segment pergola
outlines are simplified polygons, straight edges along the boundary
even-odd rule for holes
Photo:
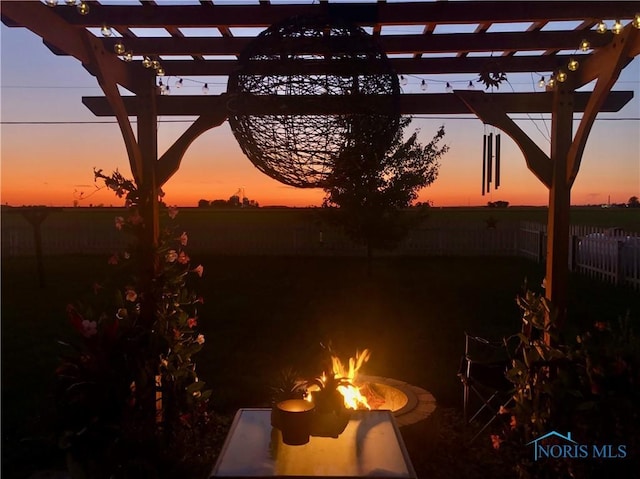
[[[400,107],[403,114],[450,114],[471,113],[510,136],[522,151],[529,170],[549,189],[549,206],[546,275],[546,296],[558,306],[562,316],[566,304],[568,272],[570,191],[579,170],[586,141],[598,112],[616,112],[632,99],[633,91],[610,91],[622,70],[640,51],[640,7],[636,1],[539,1],[533,2],[463,1],[338,3],[327,0],[288,2],[261,0],[216,4],[216,0],[201,0],[188,5],[180,2],[132,1],[125,6],[96,1],[2,1],[2,22],[11,27],[26,27],[40,37],[54,54],[75,56],[98,81],[106,96],[83,98],[83,103],[97,116],[116,116],[127,149],[132,173],[145,200],[143,214],[150,227],[149,242],[155,242],[158,232],[158,206],[156,192],[177,171],[185,151],[200,134],[225,122],[232,99],[234,111],[259,113],[337,114],[346,108],[339,98],[299,98],[284,96],[258,98],[224,93],[219,95],[173,96],[160,95],[157,76],[188,77],[227,76],[239,68],[237,59],[252,37],[234,35],[234,28],[265,28],[288,17],[320,14],[348,20],[367,29],[381,43],[398,75],[477,74],[493,63],[504,73],[551,72],[556,84],[536,93],[489,93],[461,90],[450,93],[401,94]],[[543,152],[510,117],[510,113],[551,113],[551,153]],[[198,117],[166,152],[159,153],[157,147],[157,123],[159,115]],[[323,74],[331,66],[319,58],[311,62],[282,64],[280,74]],[[451,25],[474,25],[471,33],[440,33],[439,28]],[[394,26],[412,27],[413,34],[386,34]],[[544,29],[548,23],[565,21],[573,25],[564,29]],[[208,29],[216,36],[191,36],[189,29]],[[600,20],[619,21],[613,29],[597,29]],[[154,29],[163,35],[136,35],[132,29]],[[107,37],[94,32],[101,28],[116,30],[120,36]],[[583,113],[574,135],[573,120],[576,112]],[[528,24],[525,30],[503,28],[509,24]],[[592,91],[575,91],[595,80]],[[137,118],[137,132],[132,128],[131,116]],[[570,60],[578,58],[579,66],[569,66]],[[257,61],[253,66],[258,74],[262,66]],[[503,24],[499,31],[491,31],[495,24]],[[131,93],[123,96],[120,86]]]

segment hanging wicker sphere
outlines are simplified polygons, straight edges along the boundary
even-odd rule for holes
[[[240,68],[228,78],[229,123],[242,150],[256,167],[269,176],[285,184],[301,188],[321,187],[339,155],[347,148],[366,144],[370,153],[373,144],[376,150],[386,151],[397,130],[399,121],[399,81],[384,52],[372,37],[361,28],[340,20],[312,17],[298,17],[275,24],[256,37],[240,55]]]

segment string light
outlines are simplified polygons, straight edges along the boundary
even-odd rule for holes
[[[556,76],[557,81],[561,83],[565,82],[567,78],[567,74],[563,71],[561,70],[559,70]]]
[[[121,55],[125,53],[125,46],[120,42],[119,42],[114,45],[114,50],[117,55]]]
[[[638,14],[635,14],[632,24],[636,29],[640,29],[640,13],[636,13]]]
[[[453,88],[449,82],[446,82],[446,85],[445,90],[447,93],[451,93],[453,92]]]
[[[179,79],[175,82],[175,87],[177,88],[181,88],[183,84],[183,79],[181,78]]]
[[[160,66],[159,67],[156,71],[156,75],[159,76],[164,76],[165,74],[165,73],[164,69]]]
[[[76,0],[66,0],[66,4],[69,6],[75,6],[76,4]]]
[[[77,11],[82,15],[86,15],[88,14],[90,10],[89,6],[86,2],[82,1],[78,4],[77,9]]]
[[[58,0],[46,0],[46,4],[50,7],[56,7],[58,3]]]
[[[568,63],[567,66],[567,68],[571,71],[575,71],[578,69],[579,65],[579,63],[575,58],[571,58]]]
[[[127,51],[123,56],[123,60],[126,62],[131,62],[133,59],[133,55],[132,51]]]
[[[145,56],[142,61],[142,65],[146,68],[150,68],[152,67],[152,63],[151,59],[147,56]]]
[[[407,78],[404,75],[400,75],[400,85],[405,86],[406,86],[408,82]]]
[[[209,93],[209,88],[207,83],[205,83],[202,88],[202,93],[206,95]]]
[[[111,28],[109,26],[105,25],[104,24],[101,28],[101,34],[105,37],[111,37],[113,33]]]
[[[612,32],[617,35],[621,33],[623,29],[623,27],[619,20],[616,19],[612,27]]]
[[[606,33],[607,29],[606,23],[602,20],[597,24],[596,29],[597,32],[602,34]]]
[[[541,76],[539,81],[538,82],[538,87],[541,88],[541,89],[545,87],[545,80],[544,76]]]
[[[547,85],[549,88],[553,88],[555,85],[555,81],[554,77],[550,77],[549,81],[548,81]]]
[[[423,91],[427,91],[428,86],[425,80],[423,78],[421,82],[420,89]]]
[[[580,42],[580,46],[579,47],[581,51],[585,52],[590,49],[590,44],[588,40],[584,39]]]
[[[160,68],[160,64],[158,60],[152,60],[151,62],[151,66],[154,70],[158,70]]]
[[[470,90],[475,90],[475,87],[472,81],[471,80],[468,82],[467,89]]]

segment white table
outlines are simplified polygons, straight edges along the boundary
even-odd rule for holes
[[[283,444],[281,432],[270,424],[270,409],[240,409],[235,417],[218,460],[211,474],[211,478],[314,477],[345,478],[368,477],[417,479],[394,418],[390,411],[354,411],[347,426],[338,438],[312,436],[307,444],[296,446]]]

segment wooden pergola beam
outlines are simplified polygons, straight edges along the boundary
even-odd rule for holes
[[[536,32],[511,32],[444,34],[420,35],[381,35],[377,40],[381,48],[388,54],[418,54],[453,52],[483,52],[504,50],[507,44],[510,50],[527,51],[554,49],[559,50],[576,49],[582,39],[587,39],[594,48],[603,47],[611,41],[613,34],[609,32],[602,34],[592,31],[538,31]],[[253,37],[137,37],[127,40],[127,48],[132,50],[138,55],[239,55],[253,41]],[[288,51],[299,54],[350,53],[361,52],[366,45],[352,38],[327,37],[329,38],[303,38],[288,42]],[[120,39],[111,37],[101,39],[110,50]],[[278,38],[270,39],[265,38],[262,42],[265,47],[271,42],[278,42]]]
[[[449,74],[469,73],[476,74],[484,68],[488,61],[496,59],[489,57],[442,58],[421,58],[389,58],[389,63],[395,72],[399,74],[441,74],[445,71]],[[270,75],[297,73],[298,74],[330,74],[353,73],[357,61],[343,65],[336,61],[314,60],[297,61],[293,60],[289,62],[271,62],[255,61],[248,66],[246,71],[251,73]],[[207,60],[195,62],[190,60],[174,60],[169,59],[161,61],[167,76],[227,76],[239,69],[240,65],[237,60]],[[550,72],[566,64],[574,56],[566,55],[556,56],[522,56],[500,57],[500,65],[506,73]],[[359,70],[365,73],[372,70],[371,62],[362,61]]]
[[[581,20],[586,17],[631,19],[637,12],[638,6],[636,1],[603,2],[599,1],[538,1],[534,2],[474,1],[459,1],[461,2],[345,4],[324,3],[317,5],[285,5],[281,4],[251,5],[170,5],[139,7],[112,5],[92,5],[89,15],[82,16],[62,5],[54,9],[67,22],[74,25],[98,27],[102,25],[136,27],[216,27],[220,25],[231,27],[266,27],[291,16],[326,14],[348,19],[360,25],[372,26],[376,24],[401,25],[414,25],[419,23],[460,24],[492,22],[524,22]]]
[[[367,103],[387,100],[380,96],[363,97],[352,103],[346,102],[344,97],[333,96],[250,96],[244,97],[225,94],[219,96],[213,95],[201,96],[161,96],[156,99],[158,115],[165,116],[199,116],[204,111],[212,111],[222,108],[258,115],[277,114],[334,114],[347,113],[355,108],[361,108],[367,112]],[[405,115],[424,114],[467,114],[475,112],[463,100],[449,93],[437,94],[404,94],[400,96],[400,112]],[[533,93],[502,93],[484,94],[480,92],[468,92],[482,94],[481,100],[507,113],[547,113],[552,111],[553,94],[549,92]],[[633,91],[616,91],[609,94],[600,111],[616,112],[633,98]],[[83,97],[82,102],[97,116],[113,116],[113,111],[105,97]],[[577,92],[575,96],[575,111],[584,111],[590,96],[590,92]],[[136,116],[138,107],[134,97],[122,97],[129,116]]]

